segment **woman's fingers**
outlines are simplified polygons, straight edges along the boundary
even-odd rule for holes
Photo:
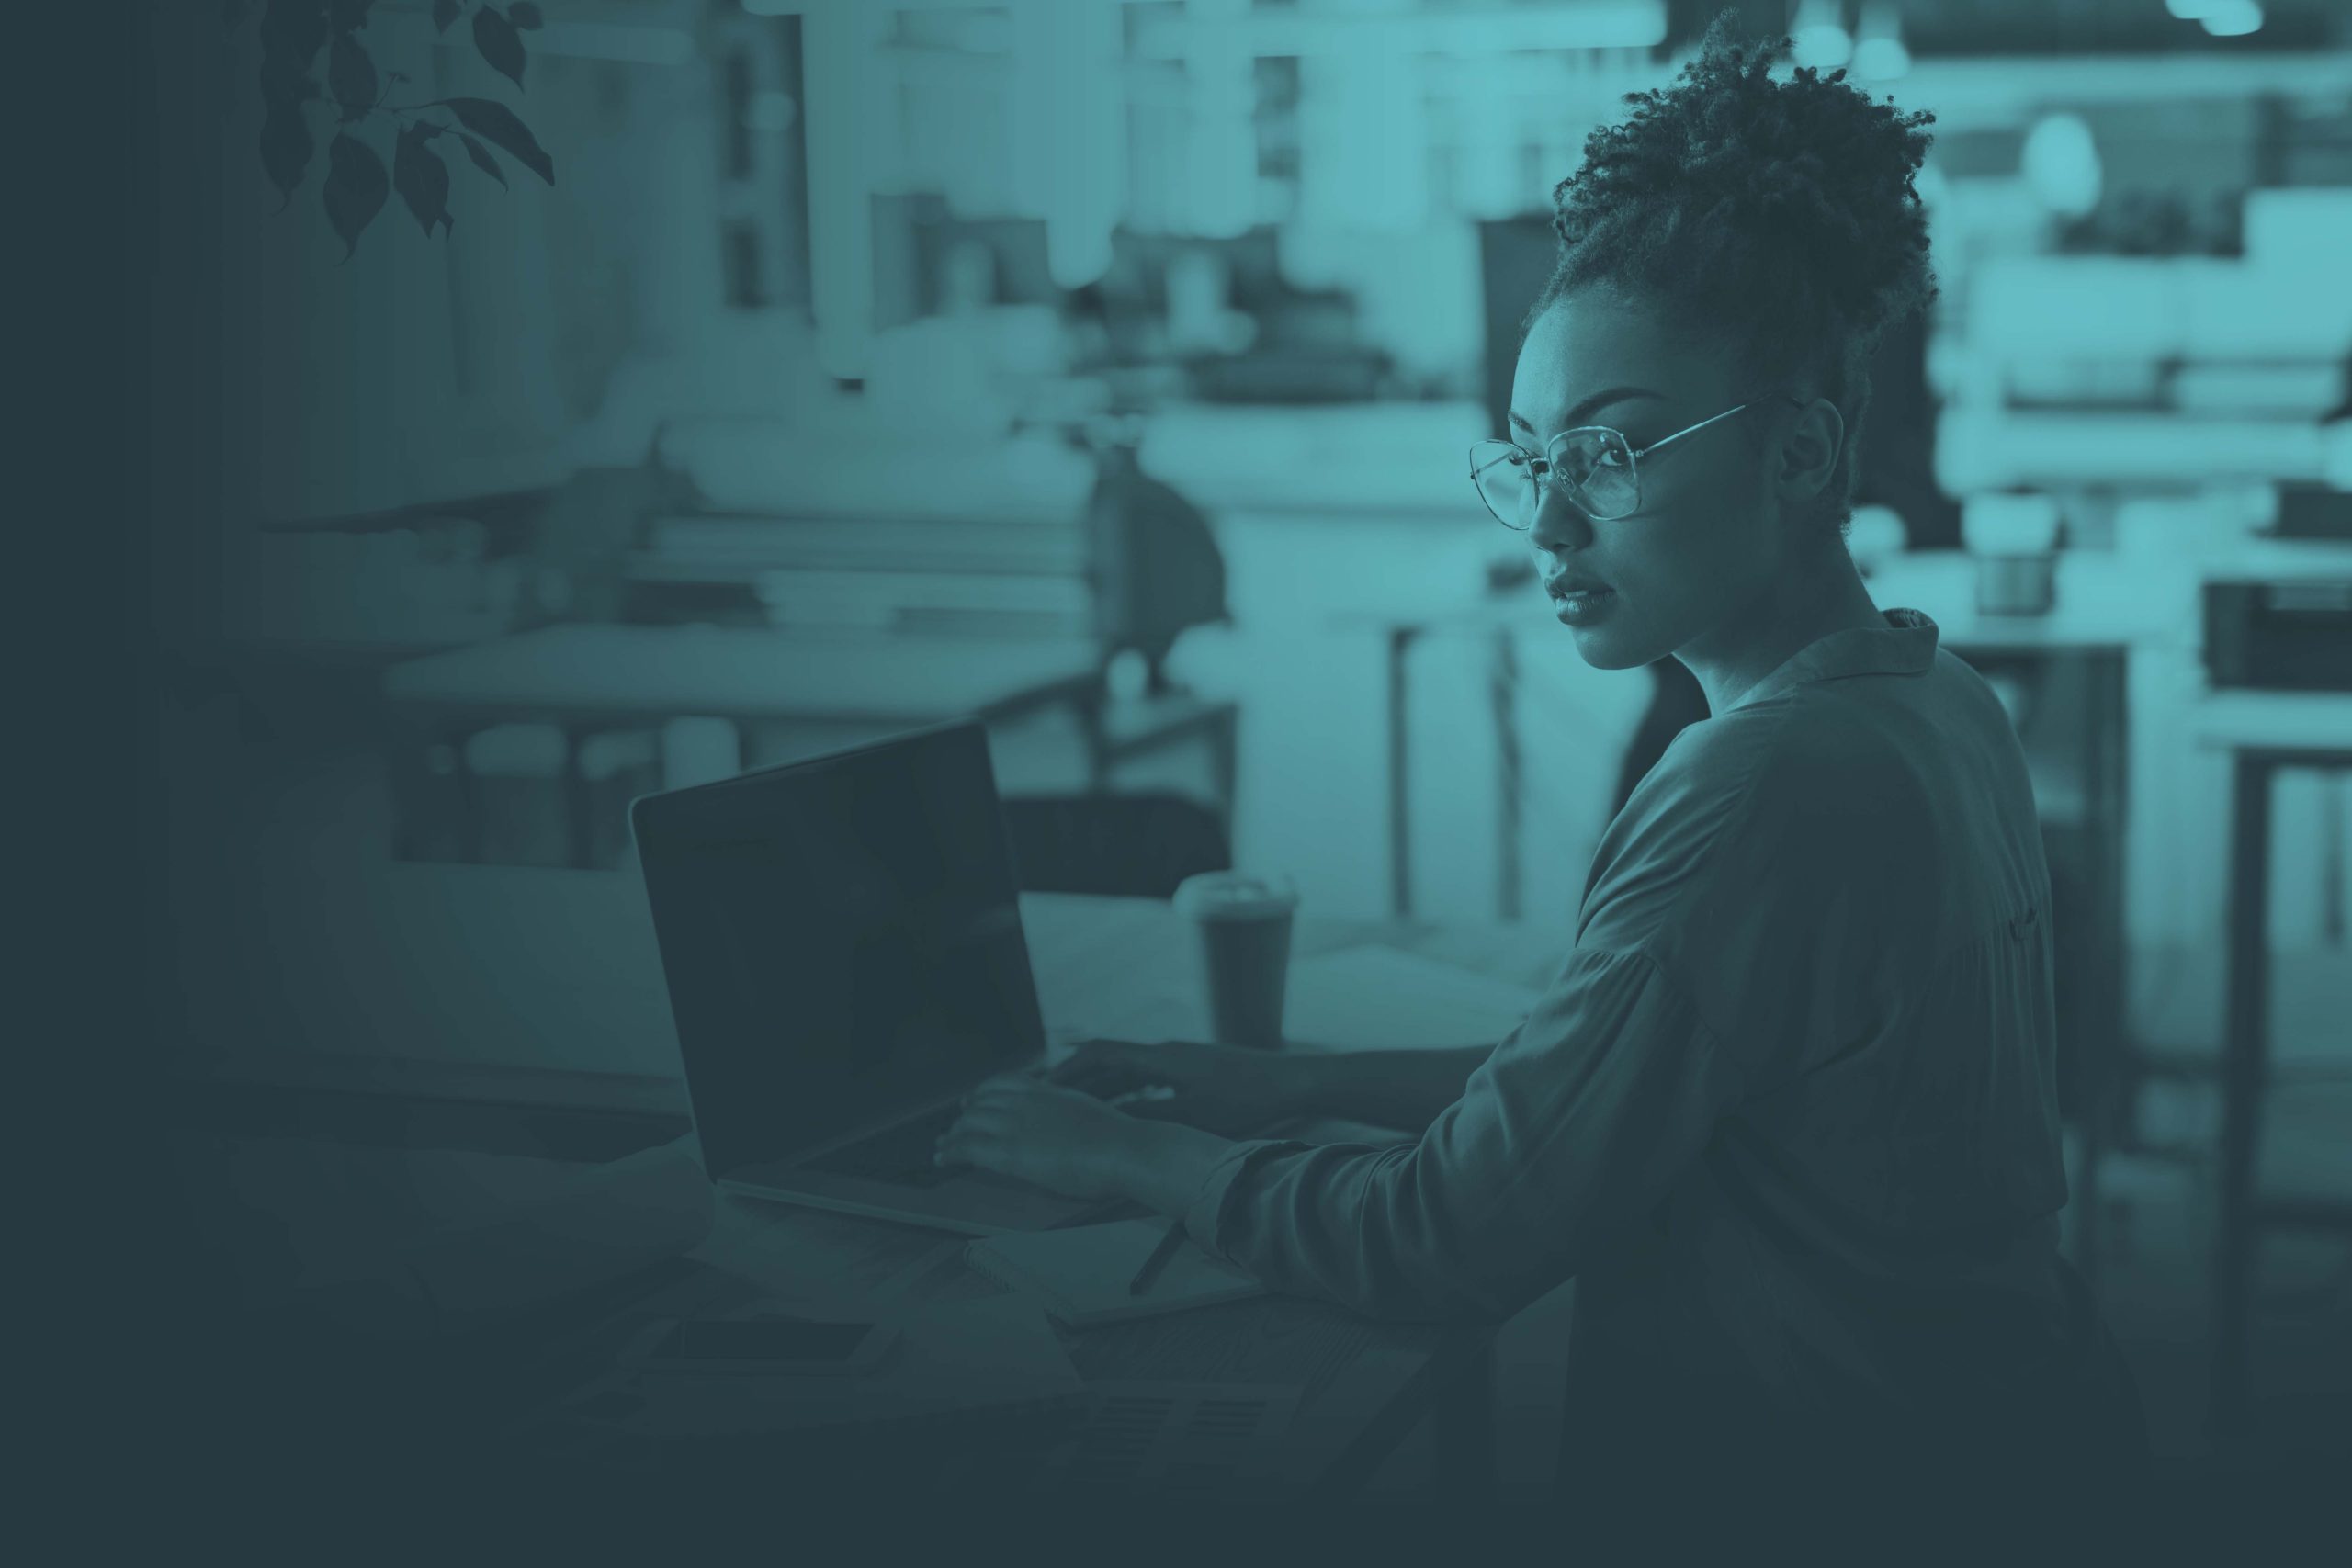
[[[1167,1046],[1142,1045],[1125,1042],[1102,1041],[1087,1043],[1048,1076],[1051,1082],[1103,1099],[1153,1085],[1182,1086],[1190,1076],[1183,1071],[1181,1056]]]
[[[1001,1101],[991,1100],[977,1100],[967,1104],[956,1122],[952,1123],[944,1136],[960,1134],[970,1135],[1001,1135],[1005,1132],[1009,1116],[1007,1109]]]
[[[1125,1114],[1141,1119],[1187,1122],[1200,1111],[1200,1098],[1181,1093],[1131,1100],[1118,1107]]]
[[[996,1135],[999,1118],[992,1112],[985,1110],[977,1111],[967,1101],[966,1107],[935,1141],[935,1153],[943,1156],[965,1155],[980,1139]],[[970,1163],[968,1159],[949,1160],[949,1163]]]
[[[967,1093],[962,1102],[967,1112],[984,1107],[998,1106],[1043,1092],[1045,1087],[1022,1078],[1004,1079],[997,1078],[983,1081]]]
[[[940,1136],[935,1147],[935,1159],[942,1164],[980,1164],[979,1156],[998,1141],[995,1133],[987,1127],[974,1124],[967,1120],[960,1120]]]
[[[1142,1086],[1146,1079],[1132,1069],[1117,1067],[1094,1067],[1074,1072],[1056,1071],[1047,1077],[1052,1084],[1097,1098],[1107,1098]]]
[[[1151,1072],[1164,1066],[1169,1047],[1118,1040],[1091,1040],[1080,1043],[1057,1071],[1083,1074],[1102,1072],[1124,1073]]]
[[[1135,1077],[1138,1069],[1135,1048],[1122,1042],[1091,1041],[1080,1043],[1070,1055],[1054,1067],[1048,1075],[1051,1081],[1077,1087],[1116,1086]]]

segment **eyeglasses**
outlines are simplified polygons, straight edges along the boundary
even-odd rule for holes
[[[1469,448],[1471,476],[1489,512],[1505,526],[1518,532],[1530,529],[1537,514],[1544,484],[1565,485],[1568,500],[1596,521],[1623,518],[1640,509],[1639,461],[1672,443],[1771,399],[1798,402],[1785,394],[1770,394],[1742,404],[1636,449],[1619,430],[1604,426],[1576,427],[1555,434],[1541,458],[1513,442],[1501,439],[1482,440]]]

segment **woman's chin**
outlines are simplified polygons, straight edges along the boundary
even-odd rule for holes
[[[1596,649],[1587,637],[1579,637],[1577,640],[1580,655],[1589,667],[1599,670],[1614,671],[1632,669],[1645,666],[1653,660],[1635,657],[1632,658],[1617,656],[1606,649]]]
[[[1580,626],[1570,624],[1569,628],[1579,656],[1591,668],[1602,670],[1619,670],[1641,667],[1654,661],[1654,656],[1642,652],[1634,646],[1635,639],[1625,637],[1623,628],[1613,626]]]

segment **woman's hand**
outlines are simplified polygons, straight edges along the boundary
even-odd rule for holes
[[[1053,1080],[1107,1099],[1160,1085],[1171,1091],[1164,1099],[1134,1100],[1125,1108],[1134,1117],[1177,1122],[1229,1137],[1253,1134],[1270,1123],[1306,1109],[1312,1099],[1312,1059],[1256,1049],[1191,1043],[1141,1044],[1119,1041],[1085,1041],[1049,1075]]]
[[[1149,1131],[1119,1111],[1085,1093],[1018,1075],[986,1079],[965,1097],[962,1114],[940,1138],[934,1158],[939,1164],[970,1166],[1076,1198],[1091,1199],[1129,1195],[1136,1134]]]

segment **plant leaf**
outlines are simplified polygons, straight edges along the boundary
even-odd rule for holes
[[[402,130],[397,141],[392,173],[393,186],[430,238],[437,222],[447,228],[449,222],[447,203],[449,188],[449,173],[445,164],[425,143],[438,131],[432,128],[413,124]]]
[[[259,141],[260,154],[266,175],[281,194],[281,212],[300,183],[314,148],[314,141],[304,118],[299,99],[288,96],[269,97]]]
[[[486,62],[522,87],[526,60],[525,48],[515,26],[504,16],[484,3],[474,11],[472,28],[476,48]]]
[[[390,192],[390,178],[381,158],[372,148],[345,132],[338,132],[329,147],[329,169],[322,196],[331,225],[346,244],[346,262],[355,252],[357,239],[381,209]]]
[[[373,107],[378,96],[377,69],[365,49],[348,34],[336,34],[329,49],[328,81],[331,91],[343,108],[342,120],[346,123],[360,119]]]
[[[327,41],[329,31],[325,0],[269,0],[257,28],[263,47],[265,65],[277,64],[300,73],[307,71]]]
[[[494,178],[504,187],[508,183],[502,168],[487,149],[472,136],[460,132],[459,137],[471,161],[478,169]]]
[[[321,96],[316,83],[299,66],[283,59],[265,56],[259,69],[260,91],[265,106],[293,105],[317,98]]]
[[[538,30],[543,25],[543,17],[540,7],[531,0],[515,0],[508,8],[507,16],[515,27],[524,30]]]
[[[519,160],[550,186],[555,182],[551,157],[541,148],[526,126],[508,107],[494,100],[459,96],[444,101],[466,127]]]
[[[462,7],[458,0],[434,0],[432,15],[436,33],[445,33],[461,13]]]

